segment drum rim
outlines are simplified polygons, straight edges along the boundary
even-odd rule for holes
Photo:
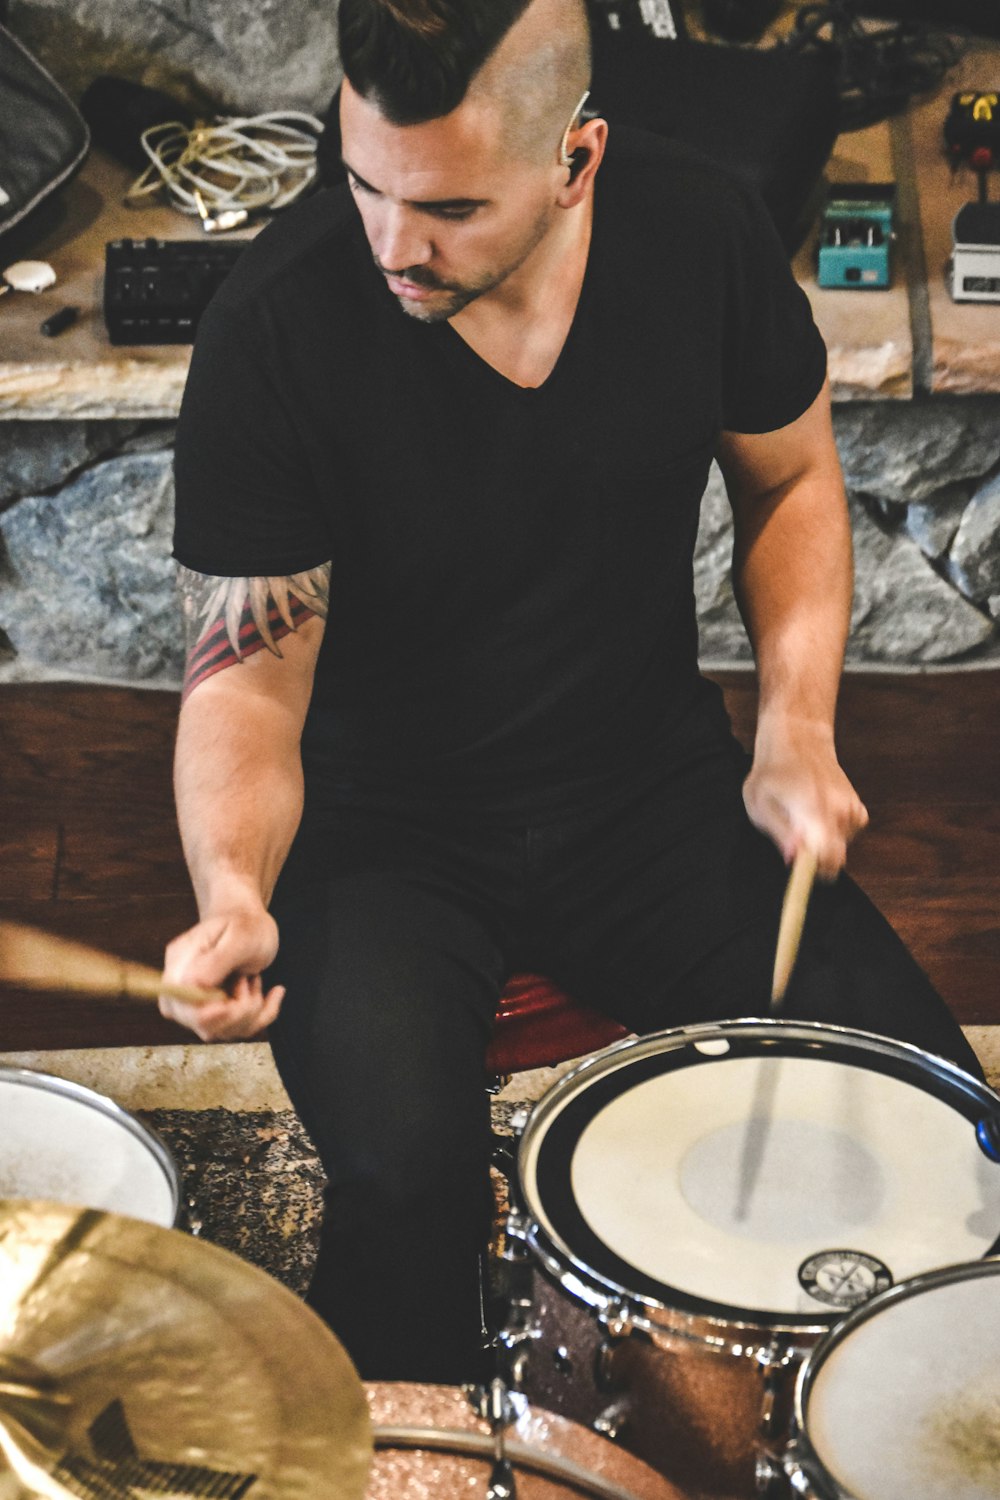
[[[954,1263],[917,1274],[880,1292],[836,1322],[813,1348],[799,1367],[795,1382],[789,1444],[784,1459],[786,1471],[790,1478],[798,1471],[818,1490],[823,1500],[851,1500],[849,1493],[843,1489],[824,1464],[810,1438],[807,1425],[808,1402],[817,1378],[826,1360],[858,1327],[876,1317],[890,1305],[906,1301],[940,1287],[1000,1274],[1000,1254],[973,1261]]]
[[[167,1180],[173,1211],[170,1225],[161,1227],[176,1228],[180,1216],[182,1199],[182,1188],[180,1171],[171,1153],[162,1138],[156,1131],[114,1100],[85,1085],[34,1069],[0,1064],[0,1084],[6,1081],[53,1093],[62,1094],[94,1109],[115,1121],[148,1148]]]
[[[663,1283],[666,1292],[675,1292],[680,1305],[626,1287],[586,1263],[562,1237],[540,1223],[525,1187],[527,1157],[571,1095],[582,1093],[580,1079],[596,1081],[635,1061],[686,1045],[739,1038],[745,1040],[784,1039],[822,1048],[823,1041],[861,1049],[917,1068],[922,1075],[948,1086],[954,1097],[1000,1111],[1000,1094],[950,1060],[909,1043],[859,1029],[776,1017],[745,1017],[672,1028],[624,1039],[582,1060],[553,1084],[532,1107],[519,1139],[517,1158],[519,1193],[527,1211],[523,1236],[537,1256],[546,1275],[575,1299],[601,1310],[611,1310],[655,1336],[658,1330],[729,1352],[756,1353],[748,1338],[765,1334],[804,1340],[807,1348],[844,1317],[840,1311],[793,1314],[733,1306],[699,1298]]]

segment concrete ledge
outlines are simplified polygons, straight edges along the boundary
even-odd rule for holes
[[[234,1111],[290,1110],[291,1106],[265,1042],[211,1045],[180,1045],[17,1052],[0,1054],[0,1065],[29,1068],[79,1083],[113,1099],[123,1107],[132,1110],[225,1108]]]
[[[77,1082],[111,1098],[128,1110],[191,1110],[221,1108],[240,1112],[289,1110],[291,1106],[265,1042],[239,1044],[160,1046],[0,1053],[0,1065],[29,1068]],[[536,1100],[571,1064],[517,1074],[497,1098],[500,1104]],[[965,1035],[981,1061],[991,1086],[1000,1091],[1000,1026],[963,1027]]]

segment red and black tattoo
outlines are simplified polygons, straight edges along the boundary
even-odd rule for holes
[[[301,573],[282,577],[218,578],[180,568],[178,582],[184,615],[187,641],[187,660],[182,699],[186,699],[196,686],[215,673],[238,663],[263,648],[280,658],[282,654],[277,643],[313,615],[325,620],[328,610],[330,563]]]

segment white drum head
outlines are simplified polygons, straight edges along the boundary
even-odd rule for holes
[[[984,1157],[975,1139],[975,1115],[996,1107],[989,1089],[970,1109],[960,1090],[929,1066],[924,1078],[912,1065],[919,1051],[887,1043],[883,1053],[858,1044],[858,1035],[815,1026],[816,1040],[801,1042],[811,1028],[774,1025],[766,1041],[756,1036],[768,1023],[720,1028],[729,1044],[721,1054],[674,1032],[612,1050],[605,1066],[564,1079],[524,1136],[521,1167],[525,1199],[547,1241],[602,1283],[668,1306],[803,1324],[830,1321],[885,1287],[938,1265],[980,1258],[1000,1236],[1000,1167]]]
[[[998,1500],[1000,1484],[1000,1262],[969,1268],[965,1279],[919,1278],[909,1287],[867,1308],[855,1326],[831,1336],[810,1359],[811,1379],[804,1421],[809,1443],[829,1476],[855,1500]]]
[[[19,1069],[0,1070],[0,1198],[39,1199],[110,1211],[170,1228],[176,1220],[179,1198],[176,1173],[164,1146],[140,1122],[97,1093],[56,1078]]]

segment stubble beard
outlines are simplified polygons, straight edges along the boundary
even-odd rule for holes
[[[393,294],[404,313],[415,320],[431,324],[449,320],[475,299],[494,288],[504,277],[489,277],[471,287],[454,284],[442,284],[428,279],[425,275],[419,278],[414,272],[400,272],[400,279],[411,281],[416,285],[430,287],[436,294],[432,302],[412,301],[397,293]]]
[[[476,299],[495,289],[522,266],[544,237],[550,221],[545,213],[539,215],[532,228],[532,232],[515,260],[500,272],[486,273],[474,282],[465,285],[441,282],[422,266],[393,273],[398,278],[443,294],[441,300],[435,297],[433,303],[411,302],[399,294],[393,294],[404,312],[416,320],[430,324],[449,320]],[[374,256],[376,266],[384,276],[388,274]]]

